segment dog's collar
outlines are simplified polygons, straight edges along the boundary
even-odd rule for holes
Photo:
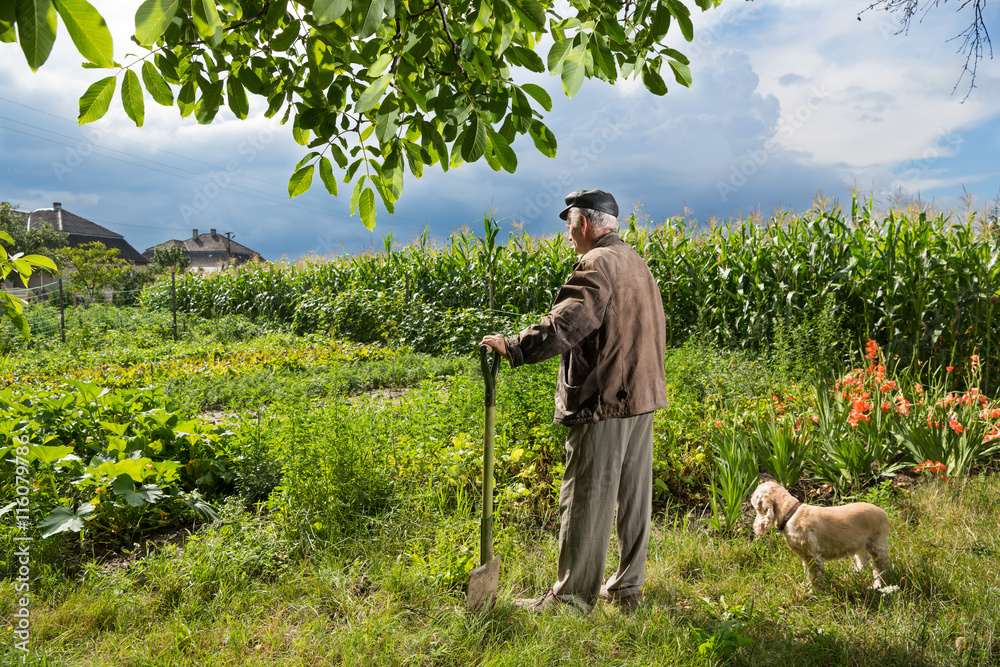
[[[797,501],[787,515],[785,516],[777,527],[778,533],[782,532],[792,517],[802,504],[801,501]]]

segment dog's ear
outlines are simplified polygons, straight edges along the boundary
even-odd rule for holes
[[[768,524],[773,524],[775,520],[775,503],[769,492],[765,491],[761,492],[758,502],[759,502],[759,513],[763,515]]]

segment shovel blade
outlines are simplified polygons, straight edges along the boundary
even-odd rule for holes
[[[474,610],[487,609],[492,606],[496,596],[499,581],[500,565],[500,558],[496,557],[484,565],[474,569],[470,573],[467,601],[467,609]]]

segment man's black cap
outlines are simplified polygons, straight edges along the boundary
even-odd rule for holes
[[[561,219],[566,220],[570,209],[575,207],[586,208],[607,213],[617,218],[619,214],[619,209],[615,200],[611,194],[602,190],[595,189],[591,190],[579,190],[571,193],[565,197],[566,208],[558,215]]]

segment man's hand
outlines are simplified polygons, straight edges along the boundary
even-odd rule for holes
[[[510,356],[507,347],[505,338],[501,335],[485,335],[479,344],[488,346],[499,353],[506,360],[510,361]]]

